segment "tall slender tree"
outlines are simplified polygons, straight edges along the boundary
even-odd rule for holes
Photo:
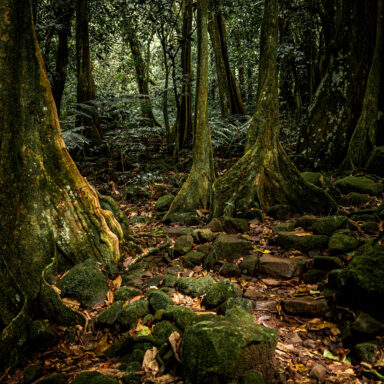
[[[211,39],[215,57],[218,86],[221,110],[222,115],[227,117],[238,114],[247,114],[247,112],[235,77],[230,66],[227,42],[227,36],[224,17],[221,10],[221,0],[210,0],[209,8],[210,9],[209,32]]]
[[[263,208],[268,208],[278,203],[286,203],[299,212],[310,212],[327,213],[331,210],[336,208],[336,204],[323,190],[305,182],[298,171],[285,153],[279,141],[280,124],[279,119],[278,84],[278,72],[276,60],[278,43],[278,0],[265,0],[262,34],[263,55],[268,55],[262,58],[265,78],[260,89],[255,113],[251,124],[255,130],[254,142],[249,148],[243,157],[222,177],[215,182],[213,186],[214,195],[212,215],[216,217],[224,214],[233,216],[238,211],[245,212],[258,200]]]
[[[0,299],[0,370],[6,367],[9,362],[17,357],[17,351],[27,339],[27,326],[37,299],[41,298],[44,281],[44,272],[48,265],[74,264],[89,258],[94,258],[105,264],[112,265],[120,259],[119,240],[123,236],[121,227],[110,211],[102,210],[96,192],[80,174],[68,153],[61,135],[56,108],[33,26],[31,0],[2,0],[0,7],[0,203],[0,288],[2,293]],[[53,297],[58,297],[57,293],[52,292]],[[53,289],[48,285],[46,289]]]
[[[92,67],[90,55],[89,35],[88,16],[88,0],[77,0],[76,5],[76,49],[77,71],[77,103],[82,104],[96,99],[96,94],[92,71]],[[89,109],[86,109],[78,118],[78,125],[90,127],[86,132],[85,130],[85,135],[95,141],[101,143],[103,136],[100,121],[94,108],[89,114]],[[84,117],[88,114],[90,118]]]
[[[210,207],[212,192],[212,184],[214,180],[213,155],[208,118],[208,110],[207,106],[208,92],[208,0],[199,0],[197,6],[197,24],[198,46],[197,78],[196,93],[195,122],[195,132],[193,152],[193,164],[188,178],[173,202],[164,219],[172,219],[172,215],[176,212],[185,211],[193,211],[200,208],[206,209]]]

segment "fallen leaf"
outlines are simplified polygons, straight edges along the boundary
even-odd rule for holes
[[[170,343],[176,359],[180,364],[182,362],[180,357],[179,354],[182,339],[180,335],[177,331],[174,331],[169,337],[169,341]]]
[[[159,371],[159,366],[156,360],[156,356],[158,351],[156,347],[151,348],[153,349],[148,349],[145,353],[142,365],[142,369],[147,373],[151,373],[155,377]]]
[[[114,289],[118,290],[121,286],[122,282],[122,277],[120,274],[116,279],[112,281],[112,285]]]

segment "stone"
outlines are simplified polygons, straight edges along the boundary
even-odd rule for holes
[[[136,203],[139,199],[144,198],[149,198],[150,196],[150,192],[145,188],[141,186],[137,185],[130,185],[123,190],[122,194],[123,198],[127,200],[132,203]]]
[[[216,236],[210,229],[206,228],[201,228],[203,229],[195,229],[192,234],[192,235],[197,241],[202,242],[210,242],[214,240]]]
[[[250,313],[252,310],[253,305],[251,300],[245,298],[241,298],[237,297],[235,298],[231,297],[222,304],[219,308],[218,313],[225,314],[227,310],[234,308],[240,308]]]
[[[207,253],[208,255],[211,249],[211,246],[208,244],[203,244],[198,246],[197,245],[196,250],[203,253],[207,255]]]
[[[259,263],[259,258],[256,254],[252,254],[244,257],[242,261],[239,266],[242,273],[245,274],[252,276],[256,276]]]
[[[138,289],[142,287],[143,285],[143,280],[142,278],[143,272],[141,268],[140,269],[132,270],[128,270],[123,274],[122,281],[123,286],[128,286],[133,287]]]
[[[252,246],[251,242],[234,236],[224,234],[220,234],[216,239],[212,247],[212,251],[216,257],[216,261],[217,260],[232,262],[242,256],[247,255]]]
[[[58,281],[57,286],[61,291],[61,296],[72,298],[80,302],[83,307],[92,307],[103,302],[105,299],[108,288],[107,283],[107,278],[99,269],[96,261],[92,259],[89,259],[76,265],[66,273],[62,279]]]
[[[371,179],[367,177],[348,176],[344,178],[337,180],[333,185],[338,188],[342,193],[356,192],[360,193],[364,193],[372,195],[377,195],[383,192],[383,185],[375,182]]]
[[[68,375],[63,373],[56,373],[43,378],[36,382],[36,384],[66,384],[68,379]]]
[[[316,269],[312,269],[312,268],[303,274],[303,279],[306,283],[310,283],[312,284],[317,283],[323,281],[327,278],[328,271],[324,270]]]
[[[217,218],[214,218],[208,223],[207,228],[209,229],[213,232],[219,232],[223,231],[223,225],[221,220]]]
[[[359,333],[368,335],[372,335],[377,334],[381,329],[382,331],[383,327],[381,323],[368,314],[366,313],[360,313],[352,325],[352,330]]]
[[[162,309],[166,309],[168,305],[173,305],[173,302],[171,298],[165,293],[161,291],[157,290],[156,290],[149,295],[149,305],[153,312],[155,312],[158,310]]]
[[[163,230],[164,235],[168,235],[170,237],[178,237],[182,235],[190,235],[192,236],[194,230],[191,228],[186,227],[182,226],[173,226],[169,227],[164,227]]]
[[[189,251],[183,258],[183,265],[187,268],[192,268],[197,265],[201,265],[203,262],[206,256],[206,254],[198,251]]]
[[[244,297],[255,300],[257,299],[261,299],[264,297],[262,293],[257,287],[252,286],[248,288],[247,288],[244,293]]]
[[[294,259],[283,258],[267,254],[260,256],[259,268],[258,272],[265,275],[269,276],[289,279],[297,275],[297,269],[298,271],[297,265]]]
[[[313,223],[312,228],[314,233],[323,235],[327,235],[329,236],[333,234],[336,230],[350,228],[348,218],[344,216],[329,216],[327,217],[319,218]]]
[[[126,305],[124,305],[118,317],[118,322],[124,326],[131,329],[137,325],[138,320],[144,318],[149,312],[149,308],[148,301],[144,300],[138,300],[134,302]]]
[[[183,336],[182,353],[186,384],[201,383],[200,384],[237,382],[248,370],[256,370],[269,382],[273,373],[272,358],[277,342],[278,331],[255,324],[234,319],[219,319],[215,321],[203,321],[187,327]]]
[[[379,228],[379,226],[377,222],[373,221],[368,221],[364,223],[360,226],[360,228],[361,230],[365,232],[370,233],[370,234],[378,232]]]
[[[358,361],[362,361],[367,362],[373,364],[377,359],[378,346],[377,342],[372,341],[374,342],[368,342],[360,343],[354,346],[352,350],[352,354],[356,357]]]
[[[252,323],[254,322],[254,318],[249,312],[242,308],[238,307],[234,307],[234,308],[227,309],[225,313],[225,318],[229,319],[238,320],[246,322],[250,322]]]
[[[47,349],[53,346],[57,343],[57,336],[50,325],[48,321],[40,320],[35,320],[30,324],[29,333],[29,343],[31,347],[39,350]]]
[[[277,225],[273,228],[273,232],[275,233],[284,232],[288,232],[293,231],[295,227],[295,223],[293,222],[285,222],[287,223],[282,223]]]
[[[213,308],[218,306],[224,302],[228,299],[232,297],[237,297],[239,294],[238,289],[236,289],[235,285],[225,280],[221,280],[213,285],[207,292],[203,299],[203,305],[209,308]]]
[[[185,277],[178,279],[176,286],[179,291],[186,295],[194,297],[198,297],[203,295],[207,293],[210,288],[215,284],[215,280],[210,276],[208,275],[198,279],[191,277]]]
[[[153,336],[158,338],[164,341],[164,342],[168,342],[169,336],[175,331],[177,331],[177,328],[169,321],[165,320],[156,324],[153,331]]]
[[[255,304],[255,310],[257,311],[261,311],[274,313],[278,313],[277,307],[278,303],[278,302],[271,300],[265,300],[261,301],[257,301]]]
[[[379,176],[382,177],[384,176],[384,171],[383,167],[384,161],[384,146],[375,147],[367,163],[366,167],[368,171],[369,172]]]
[[[355,192],[351,192],[345,196],[346,200],[352,205],[359,205],[368,203],[372,203],[374,199],[367,195]]]
[[[343,264],[340,258],[336,257],[328,256],[315,256],[313,260],[313,268],[316,269],[322,270],[329,271],[336,269],[342,268]]]
[[[332,235],[329,240],[328,247],[330,253],[335,254],[340,254],[349,252],[353,251],[357,249],[359,245],[359,240],[355,238],[349,230],[339,230]]]
[[[83,372],[76,376],[76,378],[70,383],[73,384],[117,384],[119,383],[118,379],[114,378],[115,377],[101,375],[101,374],[95,371],[90,371],[86,372]]]
[[[277,204],[268,209],[267,214],[269,216],[277,220],[287,220],[290,216],[292,212],[292,208],[290,206],[282,204]]]
[[[39,364],[34,364],[36,365],[31,365],[26,368],[23,375],[23,384],[29,384],[35,381],[41,376],[42,372],[42,366]]]
[[[304,252],[317,249],[323,249],[327,248],[329,237],[324,235],[302,235],[297,232],[279,232],[276,238],[276,243],[283,248],[288,249],[295,249],[300,250]]]
[[[193,237],[189,235],[182,235],[176,239],[174,246],[174,251],[176,255],[184,255],[186,254],[192,249],[193,245]]]
[[[130,220],[130,224],[141,224],[146,225],[150,223],[151,222],[151,218],[147,216],[135,216],[131,219]]]
[[[312,368],[309,375],[311,378],[315,379],[319,382],[323,382],[327,375],[327,370],[323,365],[316,363]]]
[[[126,368],[125,375],[123,378],[123,383],[126,384],[139,384],[141,381],[141,375],[137,375],[136,372],[138,372],[142,370],[141,364],[137,362],[132,362],[128,363]]]
[[[169,275],[165,275],[162,281],[162,285],[163,287],[174,288],[178,280],[177,276],[168,274]]]
[[[175,197],[174,195],[170,194],[160,197],[155,203],[155,209],[160,212],[163,212],[168,211],[169,208],[171,204]]]
[[[220,270],[220,274],[225,277],[237,277],[241,275],[241,271],[239,266],[235,264],[229,263],[227,263],[222,266]]]
[[[247,219],[228,217],[230,216],[224,216],[222,220],[223,226],[224,231],[229,234],[231,234],[244,233],[248,231],[249,227]]]
[[[114,293],[114,297],[115,301],[127,301],[137,296],[141,295],[141,290],[138,289],[133,287],[124,286],[122,287]]]
[[[340,191],[336,188],[334,186],[330,178],[324,175],[319,172],[305,172],[301,173],[301,175],[304,179],[305,181],[325,190],[328,194],[335,198],[339,196],[340,195]]]
[[[317,217],[313,215],[305,215],[297,219],[294,226],[302,228],[306,230],[311,229],[313,224],[317,219]]]
[[[310,317],[320,317],[324,315],[329,309],[328,302],[324,299],[317,299],[309,296],[307,297],[303,296],[303,297],[292,298],[290,299],[286,299],[282,301],[284,310],[288,313],[292,315],[300,315]]]
[[[185,307],[173,305],[174,306],[168,306],[165,310],[163,314],[163,319],[173,321],[179,329],[183,330],[196,319],[197,315],[190,309]]]
[[[123,307],[124,302],[122,301],[115,301],[110,307],[98,314],[97,318],[96,319],[97,323],[103,326],[111,326],[116,322],[119,315]]]
[[[168,216],[166,221],[169,223],[184,225],[188,225],[190,226],[197,225],[199,224],[199,220],[196,216],[196,212],[174,212]]]
[[[260,374],[259,372],[252,370],[248,371],[240,378],[239,384],[266,384],[264,379]]]

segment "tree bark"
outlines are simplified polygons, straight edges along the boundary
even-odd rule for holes
[[[129,43],[134,62],[136,74],[136,78],[138,89],[140,96],[140,103],[142,116],[145,120],[145,124],[155,126],[159,126],[153,114],[151,101],[149,96],[149,92],[148,77],[146,73],[146,68],[145,64],[140,48],[140,44],[134,29],[133,25],[128,25],[126,33],[126,36]]]
[[[198,56],[195,119],[195,132],[193,152],[193,164],[188,178],[174,200],[164,219],[172,219],[172,215],[177,212],[193,211],[200,208],[206,209],[210,208],[212,192],[212,184],[214,180],[213,155],[208,118],[207,100],[208,98],[208,0],[199,0],[197,9]]]
[[[371,66],[374,48],[376,19],[376,3],[357,0],[332,2],[327,0],[323,0],[322,25],[326,43],[326,54],[328,58],[327,70],[316,92],[302,124],[301,136],[298,145],[298,152],[303,154],[307,161],[308,165],[321,168],[339,166],[346,154],[350,138],[362,111],[362,103],[366,87],[368,74]]]
[[[110,211],[104,211],[94,190],[80,174],[68,153],[61,135],[55,104],[32,22],[31,0],[3,0],[0,7],[0,116],[0,288],[2,293],[0,300],[0,371],[17,357],[17,352],[27,340],[27,325],[31,318],[31,312],[41,292],[42,287],[58,297],[57,293],[52,292],[52,287],[43,284],[44,278],[43,273],[48,265],[71,265],[89,258],[94,258],[111,267],[120,258],[119,241],[123,235],[121,227]]]
[[[247,113],[243,100],[234,75],[230,67],[227,43],[227,37],[225,25],[225,21],[220,9],[221,5],[221,0],[210,0],[210,18],[208,26],[215,57],[218,86],[222,116],[229,117],[235,115],[246,115]]]
[[[383,41],[383,0],[378,0],[377,23],[377,28],[375,50],[370,71],[367,82],[367,85],[363,102],[362,112],[350,141],[347,154],[341,166],[342,169],[349,170],[353,170],[363,168],[366,164],[373,148],[376,144],[376,135],[378,119],[381,78],[382,77]]]
[[[191,42],[192,36],[193,6],[193,0],[184,0],[183,7],[182,46],[181,55],[182,87],[180,97],[180,106],[177,111],[176,135],[174,155],[177,159],[180,150],[184,148],[188,142],[192,142],[193,130],[192,105],[192,83],[193,79],[192,66],[192,46]]]
[[[88,21],[88,0],[78,0],[76,3],[76,49],[77,71],[77,103],[80,104],[91,101],[96,99],[96,94],[92,72],[92,68],[90,56],[89,34]],[[78,117],[77,125],[89,127],[83,134],[98,143],[102,142],[103,134],[98,116],[96,110],[94,110],[89,119],[85,118],[83,114]],[[84,110],[85,114],[89,114],[89,110]],[[81,110],[81,106],[77,106]]]
[[[212,216],[218,217],[224,214],[232,216],[238,212],[246,213],[257,199],[265,210],[278,203],[289,204],[293,210],[301,212],[327,213],[331,210],[336,208],[336,204],[323,190],[305,182],[282,148],[279,142],[279,134],[278,71],[276,61],[278,41],[278,0],[265,0],[262,34],[263,55],[261,65],[264,73],[252,125],[255,133],[255,141],[245,154],[226,174],[215,182],[213,186],[214,197]]]

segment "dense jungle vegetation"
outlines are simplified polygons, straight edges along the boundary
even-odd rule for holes
[[[163,384],[378,383],[384,381],[384,203],[384,151],[383,0],[0,0],[0,383],[79,384]]]

